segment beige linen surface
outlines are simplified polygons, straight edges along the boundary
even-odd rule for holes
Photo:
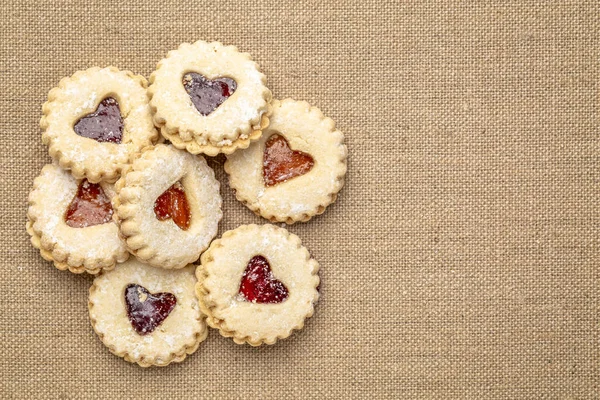
[[[598,103],[600,6],[597,1],[479,2],[291,1],[287,3],[260,0],[183,2],[175,1],[7,1],[0,5],[1,242],[0,247],[0,399],[168,398],[313,399],[486,398],[599,398],[600,159]],[[27,195],[42,166],[50,161],[38,127],[42,102],[61,78],[88,67],[113,65],[148,76],[168,50],[197,39],[218,40],[251,53],[265,74],[276,98],[294,97],[320,107],[345,133],[350,155],[348,181],[337,203],[308,223],[291,226],[321,265],[322,295],[316,314],[302,332],[271,347],[239,346],[213,331],[195,354],[179,365],[144,370],[110,354],[93,332],[87,316],[87,292],[92,278],[56,270],[31,247],[25,228]],[[226,182],[220,157],[211,162],[223,184],[224,216],[219,232],[244,224],[264,222],[236,201]]]

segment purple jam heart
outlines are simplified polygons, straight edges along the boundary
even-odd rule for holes
[[[236,81],[230,78],[218,78],[211,80],[207,79],[203,75],[193,72],[184,74],[182,81],[184,87],[196,109],[204,116],[208,115],[217,108],[234,93],[237,87]]]
[[[154,331],[168,316],[174,308],[177,302],[175,295],[168,293],[161,293],[151,294],[147,289],[140,285],[134,284],[129,284],[125,290],[125,300],[128,317],[135,331],[140,335],[145,335]]]
[[[80,136],[95,140],[100,143],[107,142],[119,144],[122,139],[123,121],[120,112],[119,104],[116,99],[109,97],[102,100],[94,113],[89,114],[79,119],[74,126],[74,131]]]

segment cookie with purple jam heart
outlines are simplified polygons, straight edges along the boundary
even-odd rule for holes
[[[158,140],[159,135],[153,124],[146,88],[148,83],[145,78],[127,71],[121,71],[114,67],[101,68],[95,67],[84,71],[78,71],[71,76],[60,81],[59,86],[49,91],[48,100],[43,106],[43,116],[40,122],[43,142],[49,146],[50,155],[64,168],[69,170],[78,179],[86,179],[93,184],[101,181],[114,182],[119,176],[123,165],[127,164],[132,156]]]
[[[213,157],[219,153],[230,154],[239,148],[247,148],[251,141],[257,140],[269,123],[271,92],[265,85],[266,79],[248,53],[241,53],[235,46],[225,46],[218,42],[208,43],[201,40],[192,44],[184,43],[176,50],[170,51],[166,57],[158,63],[157,68],[150,77],[149,95],[155,123],[160,129],[163,136],[179,149],[185,149],[194,154],[203,153]]]
[[[193,265],[174,271],[170,271],[146,265],[131,257],[127,262],[120,264],[113,270],[102,274],[95,278],[89,294],[89,312],[91,324],[103,343],[116,355],[144,367],[153,366],[165,366],[173,362],[181,362],[190,354],[197,350],[198,346],[207,336],[208,332],[194,292],[196,281]]]
[[[196,291],[201,309],[207,316],[208,325],[219,330],[224,337],[232,337],[237,344],[247,343],[253,346],[264,344],[272,344],[281,339],[288,337],[292,332],[303,328],[305,319],[313,315],[314,305],[319,297],[319,264],[311,258],[307,249],[301,245],[300,239],[286,230],[272,225],[246,225],[224,233],[220,239],[214,241],[201,258],[201,264],[196,271],[197,280]]]
[[[346,167],[347,148],[344,144],[344,135],[336,129],[333,120],[325,117],[319,109],[312,107],[307,103],[288,99],[281,101],[274,100],[272,104],[273,110],[268,128],[263,131],[262,137],[248,148],[227,156],[225,170],[229,176],[229,184],[235,191],[236,197],[255,213],[274,222],[285,222],[289,224],[299,221],[306,221],[315,215],[323,213],[327,206],[335,201],[338,193],[343,186]]]
[[[129,257],[124,240],[120,237],[117,225],[113,219],[114,212],[111,201],[115,194],[113,185],[103,182],[94,184],[85,179],[77,179],[57,165],[49,164],[43,168],[40,175],[35,179],[33,188],[29,195],[27,231],[30,235],[32,244],[39,249],[43,258],[54,263],[58,269],[78,273],[87,272],[95,275],[102,270],[111,270],[117,262],[123,262]]]

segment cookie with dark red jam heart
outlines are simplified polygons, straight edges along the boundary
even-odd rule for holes
[[[222,237],[214,241],[209,248],[201,257],[201,264],[196,271],[198,282],[196,290],[202,312],[207,315],[207,323],[227,337],[232,337],[236,343],[247,343],[253,346],[264,344],[272,344],[304,326],[304,320],[313,315],[315,302],[320,298],[317,288],[320,281],[318,275],[319,264],[313,259],[298,237],[279,227],[267,224],[262,226],[254,225],[245,225],[224,233]]]
[[[113,220],[113,212],[112,201],[114,197],[114,188],[112,184],[105,183],[95,184],[85,180],[79,181],[68,172],[56,164],[50,164],[45,166],[34,182],[34,187],[29,196],[27,232],[31,235],[31,243],[39,249],[43,258],[54,263],[58,269],[79,273],[86,272],[94,274],[114,268],[117,262],[124,262],[129,256],[124,240],[120,237],[118,226]]]
[[[266,303],[280,303],[288,298],[289,293],[287,287],[280,281],[275,278],[271,270],[268,260],[264,256],[258,255],[250,259],[242,277],[239,292],[245,299],[251,302],[263,304]]]

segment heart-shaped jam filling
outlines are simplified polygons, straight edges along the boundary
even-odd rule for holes
[[[263,160],[263,177],[266,186],[271,186],[305,174],[311,170],[314,165],[314,160],[309,154],[291,149],[288,142],[282,135],[274,134],[266,141]]]
[[[93,139],[99,142],[109,142],[118,144],[122,141],[123,122],[120,111],[119,105],[116,99],[109,97],[102,100],[94,113],[89,114],[79,119],[74,126],[74,131],[80,136]]]
[[[252,258],[248,263],[242,277],[239,292],[246,300],[255,303],[280,303],[286,300],[288,296],[288,290],[285,285],[274,277],[267,259],[264,256],[258,255]]]
[[[128,317],[135,331],[140,335],[145,335],[154,331],[168,316],[174,308],[177,302],[177,298],[172,293],[161,293],[151,294],[147,289],[140,285],[134,284],[129,284],[125,289],[125,300]]]
[[[100,185],[90,183],[84,179],[79,185],[77,192],[67,209],[64,217],[67,225],[74,228],[83,228],[106,223],[110,221],[113,214],[113,210],[110,199],[108,198]]]
[[[198,73],[191,72],[185,74],[182,79],[182,83],[192,102],[198,111],[204,116],[208,115],[216,109],[235,92],[237,85],[236,81],[230,78],[218,78],[210,80]]]
[[[184,188],[178,181],[157,198],[154,205],[154,211],[157,219],[161,221],[171,219],[181,230],[187,230],[190,225],[191,215],[189,203],[188,203]]]

